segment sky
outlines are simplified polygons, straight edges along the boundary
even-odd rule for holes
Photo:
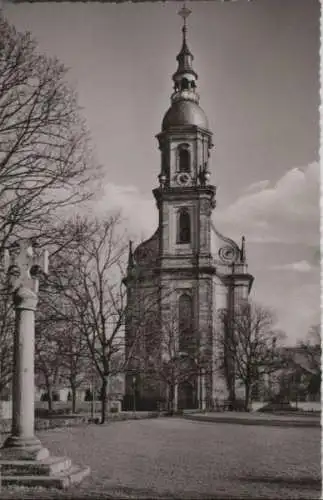
[[[275,311],[279,327],[287,333],[287,344],[305,338],[310,326],[320,320],[319,241],[319,26],[320,5],[318,0],[240,0],[235,2],[188,2],[192,13],[188,21],[188,44],[195,57],[194,66],[199,76],[198,85],[201,106],[207,114],[215,145],[211,157],[212,182],[217,185],[217,207],[214,212],[213,220],[218,229],[227,236],[239,239],[243,233],[246,237],[249,271],[256,277],[251,298]],[[139,237],[149,237],[157,226],[157,212],[151,191],[156,186],[160,167],[160,156],[155,135],[160,132],[162,119],[169,106],[172,89],[171,75],[176,69],[176,57],[181,45],[181,20],[176,14],[182,3],[173,1],[136,4],[86,3],[4,3],[5,16],[21,31],[30,30],[38,42],[40,51],[59,58],[69,69],[68,79],[76,88],[99,162],[104,166],[106,176],[95,206],[96,211],[122,209],[131,231]]]

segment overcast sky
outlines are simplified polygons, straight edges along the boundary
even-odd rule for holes
[[[249,270],[255,277],[252,297],[276,311],[280,327],[285,330],[291,343],[305,336],[310,325],[319,321],[319,272],[317,251],[319,244],[319,0],[240,0],[236,2],[188,2],[193,14],[189,18],[188,43],[195,57],[195,68],[199,75],[198,90],[201,96],[200,104],[207,114],[215,145],[211,159],[212,180],[218,186],[217,207],[214,214],[214,222],[227,236],[236,238],[246,234]],[[157,223],[157,215],[151,191],[157,184],[160,162],[157,141],[154,136],[159,132],[163,116],[169,106],[172,87],[171,76],[176,68],[176,56],[181,46],[181,20],[176,14],[182,4],[177,2],[132,4],[74,3],[4,4],[5,15],[20,30],[30,30],[38,41],[40,50],[50,55],[55,55],[70,68],[69,78],[76,86],[97,154],[107,174],[103,197],[98,204],[98,209],[122,206],[132,232],[149,237]]]

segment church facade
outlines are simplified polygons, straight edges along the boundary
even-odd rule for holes
[[[182,46],[177,58],[178,67],[172,78],[174,84],[170,107],[163,118],[161,130],[157,136],[161,158],[158,185],[153,191],[159,215],[158,228],[152,236],[133,249],[130,243],[127,275],[125,282],[127,289],[127,314],[125,332],[128,372],[126,378],[126,391],[127,407],[134,406],[138,409],[152,409],[171,401],[176,408],[200,408],[213,407],[214,401],[228,397],[228,387],[220,375],[217,339],[217,334],[219,327],[219,311],[225,310],[234,311],[236,305],[248,299],[253,280],[247,269],[244,237],[240,244],[220,234],[213,223],[212,218],[216,205],[216,187],[212,184],[209,160],[213,144],[206,114],[200,106],[197,85],[198,76],[193,68],[193,56],[187,44],[186,12],[182,32]]]

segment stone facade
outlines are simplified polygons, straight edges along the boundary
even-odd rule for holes
[[[193,57],[186,43],[186,24],[184,23],[182,49],[177,57],[178,69],[173,76],[174,92],[171,98],[171,106],[164,118],[161,131],[157,136],[161,157],[159,184],[153,191],[159,213],[158,228],[152,237],[138,246],[133,253],[131,246],[129,253],[128,275],[125,281],[128,293],[128,314],[126,328],[126,354],[130,360],[126,388],[129,399],[134,394],[138,402],[146,400],[150,409],[157,405],[157,400],[163,400],[171,384],[168,374],[172,370],[175,383],[177,404],[183,408],[212,406],[216,398],[226,397],[225,385],[219,377],[216,337],[219,327],[218,312],[224,308],[234,309],[236,304],[248,298],[253,278],[248,272],[243,239],[241,247],[218,232],[212,222],[212,214],[215,207],[216,187],[210,183],[211,175],[209,161],[212,145],[212,134],[208,127],[206,115],[199,105],[199,97],[196,91],[197,76],[192,66]],[[136,377],[140,377],[140,384],[134,381]],[[181,306],[186,307],[186,312],[181,312]]]

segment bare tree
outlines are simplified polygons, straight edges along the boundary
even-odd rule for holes
[[[36,336],[36,342],[42,342],[42,336],[51,337],[56,341],[57,336],[61,335],[62,329],[62,322],[64,318],[65,332],[71,333],[73,327],[71,314],[66,314],[62,319],[62,312],[67,306],[63,304],[62,299],[50,285],[51,280],[45,280],[41,279],[40,288],[38,309],[36,317],[37,332],[40,331],[40,334]],[[12,295],[7,285],[6,275],[2,272],[0,276],[0,387],[0,394],[8,390],[8,385],[12,378],[13,356],[13,337],[15,325],[15,317],[12,299]],[[72,251],[78,245],[80,229],[76,223],[73,227],[68,221],[62,221],[53,225],[48,225],[46,230],[36,242],[40,246],[45,246],[51,252],[51,261],[58,253]],[[40,355],[45,361],[46,357],[46,347],[44,353],[36,351],[37,357],[36,369],[39,370],[41,364]],[[39,381],[44,386],[44,377],[37,373]],[[43,363],[44,370],[49,371],[48,363]],[[54,316],[54,311],[60,312]],[[65,349],[64,353],[68,353]]]
[[[92,364],[89,355],[87,346],[83,337],[75,326],[73,324],[70,330],[69,328],[60,339],[61,351],[62,369],[66,380],[71,391],[72,409],[72,413],[76,412],[77,391],[90,376]]]
[[[58,332],[57,325],[54,330],[52,329],[53,323],[47,320],[45,321],[38,321],[35,330],[35,373],[37,387],[46,389],[46,397],[48,404],[48,411],[53,412],[54,393],[61,381],[62,371],[62,364],[59,340],[59,332],[62,336],[64,331]]]
[[[147,329],[149,336],[146,335],[146,353],[148,352],[147,361],[145,365],[145,375],[154,383],[160,386],[160,392],[166,394],[166,401],[168,410],[172,412],[176,412],[183,397],[186,389],[189,390],[191,402],[186,402],[193,406],[197,403],[197,399],[201,400],[202,394],[197,394],[201,390],[200,377],[206,375],[208,366],[203,358],[203,347],[202,342],[198,339],[192,323],[182,324],[179,315],[179,311],[172,308],[164,319],[162,325],[152,317]]]
[[[11,296],[8,291],[6,284],[4,282],[0,294],[0,396],[7,390],[12,378],[13,334],[15,326],[13,305]]]
[[[98,174],[89,146],[88,134],[81,118],[75,92],[66,83],[67,69],[55,59],[37,53],[36,43],[28,33],[19,33],[5,20],[0,11],[0,190],[0,253],[12,237],[41,234],[57,210],[83,200],[91,194],[92,185],[89,181]]]
[[[299,343],[299,349],[304,358],[305,364],[304,368],[304,362],[299,364],[302,369],[307,375],[306,388],[308,393],[314,396],[320,394],[321,382],[321,357],[322,353],[321,344],[321,324],[316,324],[311,326],[306,340]]]
[[[36,374],[39,384],[45,386],[48,394],[49,411],[52,409],[52,392],[55,387],[60,386],[67,386],[71,389],[72,413],[76,413],[76,402],[77,390],[89,376],[90,364],[89,355],[86,342],[77,327],[77,323],[75,320],[75,311],[64,301],[64,297],[57,293],[48,293],[48,286],[46,292],[40,294],[39,314],[36,321],[36,337],[35,362]]]
[[[88,198],[92,193],[94,186],[93,181],[99,176],[99,169],[95,164],[89,145],[89,138],[84,122],[81,118],[76,95],[66,82],[67,70],[57,59],[45,57],[37,52],[37,45],[29,33],[19,33],[4,18],[0,10],[0,259],[4,250],[14,238],[37,236],[44,236],[47,243],[53,236],[57,217],[65,208]],[[11,376],[12,362],[11,348],[13,327],[12,320],[11,295],[6,295],[5,276],[1,268],[0,285],[3,292],[1,296],[0,326],[1,376],[2,384],[6,385]]]
[[[234,369],[233,371],[235,380],[243,384],[245,391],[245,397],[244,404],[245,410],[249,410],[252,389],[256,383],[266,375],[273,373],[284,366],[284,360],[278,347],[279,341],[283,339],[284,335],[283,333],[274,328],[275,322],[273,313],[268,309],[256,304],[243,304],[237,307],[231,317],[228,311],[225,310],[221,312],[222,328],[218,336],[219,350],[222,360],[222,366],[226,375],[225,367],[228,358],[233,360],[234,364]]]
[[[124,324],[126,307],[125,298],[125,291],[122,286],[123,271],[126,246],[120,223],[120,215],[106,217],[103,221],[84,219],[79,218],[76,222],[70,221],[71,226],[78,224],[80,237],[74,249],[58,253],[53,270],[53,278],[56,282],[56,290],[64,297],[64,301],[73,312],[73,327],[85,342],[92,362],[101,381],[101,423],[105,422],[108,382],[114,370],[112,361],[116,354],[121,352],[124,347],[124,339],[122,333]]]

